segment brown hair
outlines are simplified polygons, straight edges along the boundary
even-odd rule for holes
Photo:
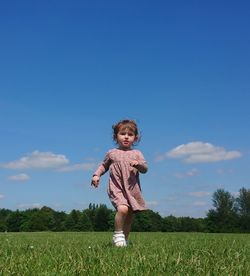
[[[113,130],[113,140],[116,141],[117,141],[117,136],[118,132],[122,129],[128,129],[133,132],[136,137],[136,140],[138,143],[139,139],[139,133],[137,125],[135,121],[134,120],[130,120],[126,119],[120,121],[114,125],[112,126]]]

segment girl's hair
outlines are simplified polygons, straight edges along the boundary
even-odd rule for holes
[[[134,120],[130,120],[126,119],[120,121],[114,125],[112,126],[113,130],[113,140],[116,141],[117,141],[117,135],[120,130],[124,129],[128,129],[133,132],[136,137],[136,140],[138,143],[139,139],[139,133],[137,125],[135,121]]]

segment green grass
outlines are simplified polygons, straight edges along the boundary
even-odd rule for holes
[[[131,233],[131,244],[126,248],[116,248],[112,246],[110,242],[112,233],[48,233],[0,233],[0,275],[88,275],[172,275],[250,275],[250,235],[246,234],[214,234],[192,233]]]

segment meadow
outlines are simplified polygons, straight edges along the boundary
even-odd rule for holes
[[[130,239],[130,245],[126,248],[114,248],[110,242],[112,233],[104,232],[93,232],[89,233],[83,232],[63,232],[59,233],[49,232],[37,232],[32,233],[0,233],[0,275],[74,275],[158,275],[250,275],[250,234],[218,234],[196,233],[132,233]]]

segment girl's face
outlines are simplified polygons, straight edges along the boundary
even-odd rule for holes
[[[128,129],[122,129],[118,131],[117,136],[117,142],[119,145],[120,149],[126,150],[131,149],[131,148],[133,144],[137,139],[137,138],[134,133],[134,132]]]

